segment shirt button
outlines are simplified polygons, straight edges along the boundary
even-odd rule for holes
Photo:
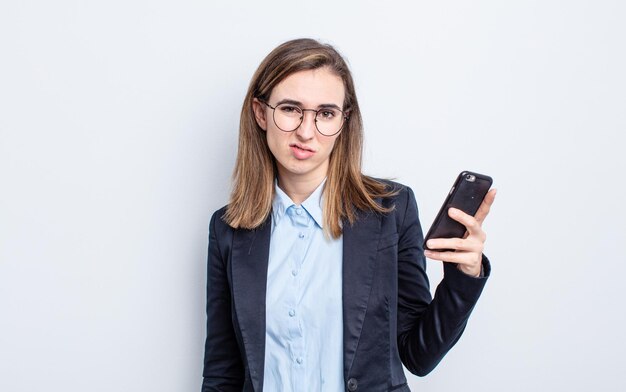
[[[299,215],[303,214],[302,213],[302,209],[298,208],[296,210],[296,214]]]
[[[352,392],[357,390],[358,386],[357,380],[354,378],[350,378],[347,383],[348,390]]]
[[[298,234],[299,238],[304,238],[305,237],[304,232],[303,234],[302,232]]]
[[[291,273],[293,276],[297,276],[298,274],[298,270],[294,269],[291,271]]]
[[[290,311],[289,309],[289,316],[291,317],[295,316],[295,310],[291,309]]]
[[[298,364],[302,364],[303,360],[301,357],[298,357],[296,360],[296,361]]]

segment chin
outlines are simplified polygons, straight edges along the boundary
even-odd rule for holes
[[[303,175],[308,173],[312,171],[310,167],[306,167],[298,165],[296,166],[294,166],[287,168],[287,172],[294,174]]]
[[[286,165],[281,165],[286,172],[290,174],[303,175],[313,171],[315,166],[308,162],[298,161],[297,160],[294,162],[290,162]]]

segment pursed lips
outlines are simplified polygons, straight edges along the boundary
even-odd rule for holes
[[[288,146],[292,147],[296,147],[302,150],[308,151],[315,152],[312,148],[302,145],[298,143],[292,143]]]

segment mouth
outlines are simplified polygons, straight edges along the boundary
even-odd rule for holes
[[[303,151],[316,152],[311,148],[297,143],[293,143],[289,145],[289,146],[293,148],[296,148]]]
[[[292,143],[289,145],[292,153],[292,155],[295,159],[300,160],[306,160],[314,156],[316,152],[311,148],[304,145],[302,145],[298,143]]]

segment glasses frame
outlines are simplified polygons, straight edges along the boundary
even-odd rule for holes
[[[278,129],[284,132],[293,132],[299,128],[302,124],[304,120],[304,112],[309,111],[316,113],[314,119],[316,129],[321,135],[329,137],[334,136],[341,132],[347,120],[349,120],[349,116],[343,110],[334,108],[340,111],[343,116],[342,122],[340,128],[334,133],[329,135],[321,132],[317,124],[317,117],[319,112],[328,109],[326,108],[322,108],[317,110],[313,109],[306,109],[302,108],[297,105],[292,106],[298,106],[302,112],[299,123],[294,129],[290,130],[285,130],[279,127],[275,118],[276,108],[281,105],[272,106],[269,103],[259,99],[260,103],[261,102],[273,110],[272,118],[274,123]]]

